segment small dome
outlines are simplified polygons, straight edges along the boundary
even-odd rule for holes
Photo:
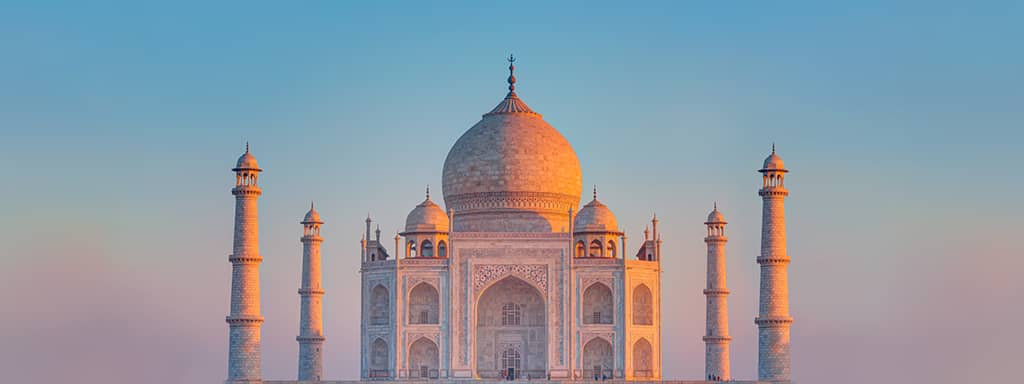
[[[772,152],[764,161],[763,166],[763,170],[785,170],[784,164],[782,158],[775,153],[774,148]]]
[[[607,206],[600,202],[595,198],[581,209],[576,216],[574,223],[574,233],[587,232],[619,232],[617,220],[612,212]]]
[[[414,208],[407,217],[405,230],[408,232],[447,232],[449,229],[449,219],[442,208],[431,200],[428,195],[426,200]]]
[[[304,224],[312,224],[314,223],[319,224],[323,224],[320,216],[311,203],[311,207],[304,217],[301,223]]]
[[[708,215],[707,219],[706,224],[719,223],[725,224],[726,222],[722,213],[716,208]]]
[[[258,166],[256,158],[249,152],[248,143],[246,146],[246,152],[242,155],[238,159],[234,170],[261,170]]]

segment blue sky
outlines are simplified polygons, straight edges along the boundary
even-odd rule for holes
[[[1013,273],[1022,269],[1019,156],[1022,134],[1024,6],[1016,2],[793,2],[779,3],[653,2],[627,6],[613,2],[418,3],[272,2],[42,2],[0,4],[0,292],[0,371],[16,380],[137,377],[150,382],[179,383],[222,380],[226,374],[226,316],[232,206],[230,168],[248,140],[265,171],[261,204],[265,378],[291,378],[295,374],[300,226],[298,222],[312,198],[325,218],[326,376],[348,379],[357,376],[357,319],[352,317],[362,219],[369,210],[390,238],[430,183],[439,197],[441,164],[452,143],[504,96],[508,52],[516,53],[519,95],[569,139],[581,159],[586,192],[594,183],[633,239],[656,210],[665,235],[664,359],[668,378],[700,378],[703,371],[703,219],[716,199],[730,221],[729,275],[734,377],[754,378],[759,199],[757,169],[774,140],[791,171],[789,210],[795,380],[803,382],[859,382],[876,378],[939,382],[1009,380],[1024,334],[1016,325],[1024,286]],[[57,371],[44,357],[68,363]]]

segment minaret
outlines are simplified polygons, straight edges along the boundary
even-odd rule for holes
[[[703,239],[707,246],[707,285],[703,292],[706,297],[706,332],[703,340],[706,345],[706,361],[705,374],[706,378],[726,381],[731,379],[729,349],[728,313],[727,298],[730,292],[726,287],[725,245],[728,240],[724,233],[724,228],[727,223],[715,203],[715,208],[709,215],[705,224],[707,228],[707,236]]]
[[[303,248],[301,286],[298,292],[301,299],[299,334],[296,338],[299,344],[298,381],[320,381],[322,376],[322,345],[325,339],[322,329],[322,298],[324,291],[321,286],[321,259],[320,246],[323,240],[320,234],[320,228],[323,222],[311,203],[311,208],[302,221],[303,233],[301,240]]]
[[[781,158],[775,153],[774,144],[772,152],[764,162],[763,168],[758,171],[763,174],[763,183],[759,193],[763,200],[761,253],[757,260],[761,267],[759,305],[759,314],[755,321],[758,327],[758,375],[760,380],[789,382],[790,378],[790,327],[793,320],[789,315],[787,269],[790,259],[786,251],[786,242],[784,200],[789,194],[784,185],[784,178],[787,171]]]
[[[257,199],[262,194],[257,182],[258,176],[261,171],[254,156],[250,154],[247,143],[245,153],[238,159],[236,167],[232,169],[236,174],[236,186],[231,190],[236,199],[233,247],[233,253],[228,257],[232,265],[232,277],[230,307],[230,313],[226,320],[229,325],[229,354],[227,383],[261,383],[261,347],[260,328],[264,319],[260,313],[259,268],[262,258],[259,252],[258,237],[258,220]]]

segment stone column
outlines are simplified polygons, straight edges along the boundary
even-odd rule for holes
[[[707,285],[703,292],[706,297],[706,332],[703,340],[706,345],[706,357],[705,378],[716,377],[721,380],[731,380],[730,368],[729,343],[731,339],[728,328],[728,314],[727,297],[730,292],[726,286],[725,245],[728,240],[724,233],[725,221],[723,216],[716,208],[709,216],[707,222],[707,235],[704,240],[707,245]]]
[[[230,313],[226,320],[229,325],[229,362],[227,383],[261,383],[261,366],[260,329],[263,319],[260,313],[259,268],[262,258],[259,252],[258,239],[258,222],[257,199],[262,193],[256,182],[260,171],[254,158],[247,150],[234,169],[236,173],[236,186],[231,190],[236,199],[234,230],[233,251],[228,260],[232,263],[232,275]]]
[[[761,269],[760,277],[759,314],[755,321],[758,327],[758,375],[760,380],[788,382],[791,376],[790,355],[790,327],[793,320],[789,314],[787,269],[790,259],[786,251],[786,239],[784,205],[784,200],[788,193],[783,182],[787,170],[783,168],[782,160],[773,151],[760,171],[763,175],[763,185],[759,192],[763,202],[761,254],[757,259]]]
[[[303,248],[301,286],[298,292],[301,298],[300,319],[300,329],[297,338],[299,346],[298,381],[320,381],[322,377],[322,346],[325,339],[322,328],[322,297],[324,293],[321,284],[321,259],[320,247],[322,240],[320,233],[320,227],[322,223],[318,214],[312,207],[302,222],[304,230],[301,240]]]

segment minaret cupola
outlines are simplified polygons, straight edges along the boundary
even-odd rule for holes
[[[776,153],[774,144],[773,144],[771,153],[764,161],[762,169],[757,170],[763,175],[763,184],[760,193],[764,197],[766,193],[784,196],[789,195],[784,183],[785,175],[789,172],[785,167],[782,158]]]

